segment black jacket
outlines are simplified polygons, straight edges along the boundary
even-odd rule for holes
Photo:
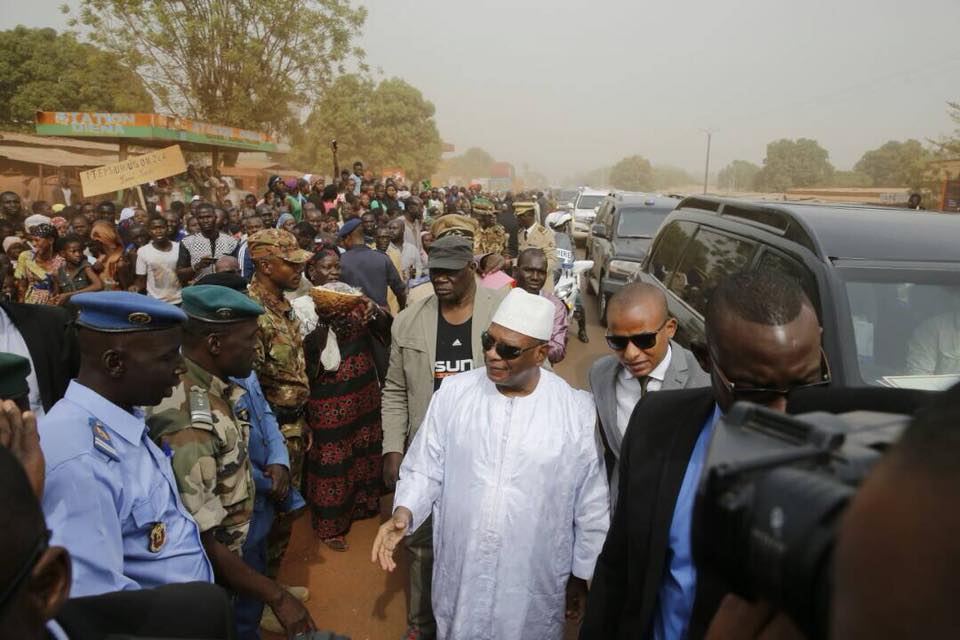
[[[79,355],[74,327],[68,312],[60,307],[6,302],[0,302],[0,306],[7,314],[22,336],[27,346],[37,379],[43,408],[47,411],[62,398],[69,383],[77,374],[79,366]]]
[[[621,448],[618,500],[609,532],[596,566],[580,636],[581,640],[607,640],[649,638],[656,609],[658,594],[667,565],[669,534],[673,512],[689,459],[699,434],[715,405],[712,389],[708,387],[688,390],[661,391],[647,395],[638,403],[631,417]],[[935,396],[921,391],[875,388],[801,390],[790,396],[788,413],[823,411],[835,413],[862,410],[915,414]],[[695,600],[687,638],[703,638],[721,600],[729,588],[719,576],[700,570],[698,574]]]
[[[153,589],[123,591],[72,599],[66,602],[55,618],[71,640],[105,640],[109,638],[148,638],[152,640],[180,639],[209,640],[226,640],[234,638],[234,625],[229,596],[223,589],[213,584],[201,583],[183,583],[163,586]]]
[[[633,411],[621,448],[619,489],[616,509],[606,541],[596,566],[580,636],[581,640],[611,640],[649,637],[659,590],[666,566],[672,515],[689,459],[701,430],[715,406],[712,390],[708,387],[688,390],[662,391],[646,395]],[[688,638],[701,638],[726,590],[702,572],[698,577],[693,617],[689,627]]]

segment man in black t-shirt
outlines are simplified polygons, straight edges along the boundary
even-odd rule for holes
[[[460,324],[456,325],[450,323],[443,317],[443,313],[438,311],[436,358],[434,365],[434,391],[436,391],[445,377],[472,369],[473,362],[471,340],[472,317]]]

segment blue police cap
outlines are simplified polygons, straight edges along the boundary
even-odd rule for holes
[[[351,234],[355,229],[361,225],[361,220],[358,218],[352,218],[344,223],[338,233],[339,238],[344,238]]]
[[[121,291],[104,291],[78,294],[71,298],[71,303],[79,308],[78,325],[88,329],[104,332],[130,332],[167,329],[181,324],[187,320],[187,316],[176,306],[139,294]]]

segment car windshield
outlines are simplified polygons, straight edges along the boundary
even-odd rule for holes
[[[576,206],[577,209],[594,209],[601,201],[605,197],[602,195],[581,195]]]
[[[621,210],[617,232],[618,237],[653,237],[666,217],[672,209],[630,208]]]
[[[848,268],[837,270],[845,284],[861,377],[869,384],[920,389],[945,389],[960,379],[960,264],[950,269]]]
[[[558,195],[557,200],[560,204],[567,203],[573,203],[575,200],[578,194],[577,190],[561,190]]]

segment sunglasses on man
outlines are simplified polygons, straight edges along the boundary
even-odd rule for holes
[[[510,361],[516,359],[525,352],[541,346],[539,343],[526,348],[505,344],[497,341],[488,331],[484,331],[481,335],[481,344],[484,352],[494,349],[498,356],[505,361]]]
[[[656,345],[659,334],[670,320],[669,316],[654,332],[646,332],[627,336],[611,335],[606,335],[605,338],[609,348],[615,351],[622,351],[626,349],[629,343],[642,350],[647,350],[652,348]]]
[[[711,363],[719,381],[735,400],[749,402],[757,404],[768,404],[780,399],[786,399],[791,393],[800,390],[825,386],[829,385],[831,381],[831,370],[825,353],[821,347],[821,373],[819,381],[782,387],[742,386],[729,380],[725,374],[716,363],[715,357],[711,357]]]

